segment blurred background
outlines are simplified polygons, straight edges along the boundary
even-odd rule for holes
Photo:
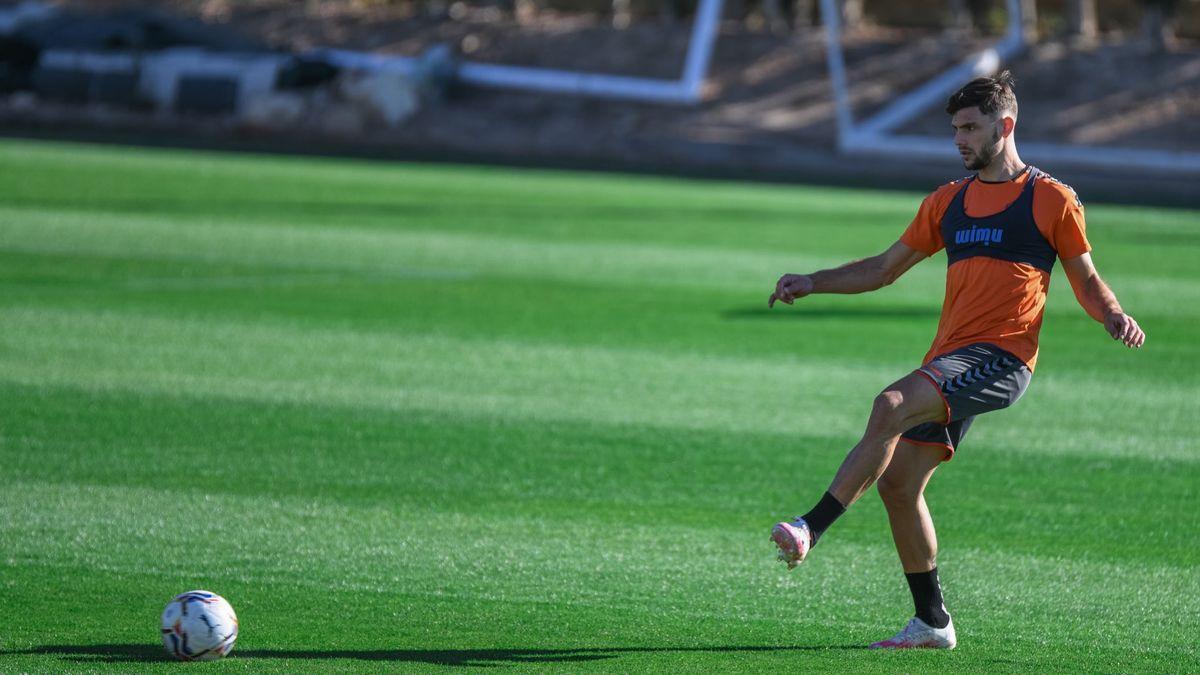
[[[916,109],[887,132],[945,140],[917,154],[846,142],[846,122],[860,123],[1003,39],[1016,6],[1020,37],[997,61],[977,60],[973,72],[989,72],[1002,63],[1016,74],[1021,111],[1018,140],[1040,145],[1026,156],[1096,200],[1200,204],[1200,39],[1200,2],[1189,0],[855,0],[739,0],[404,0],[50,0],[0,4],[0,127],[9,135],[514,164],[583,167],[928,189],[963,172],[952,150],[941,100],[971,75],[963,70],[916,103]],[[834,53],[844,61],[844,118],[840,124],[830,61]],[[826,30],[831,7],[842,27],[832,45]],[[1118,151],[1078,158],[1060,146]]]

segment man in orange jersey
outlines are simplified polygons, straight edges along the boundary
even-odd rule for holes
[[[1085,232],[1083,208],[1072,189],[1019,159],[1014,136],[1018,110],[1011,77],[1006,70],[995,78],[976,78],[950,97],[946,108],[965,167],[978,173],[940,187],[924,200],[915,218],[897,242],[877,256],[810,274],[784,274],[768,301],[791,303],[812,293],[862,293],[888,285],[920,261],[946,248],[948,268],[943,309],[935,339],[921,367],[894,383],[877,396],[863,437],[847,456],[821,500],[806,515],[775,525],[770,534],[789,570],[802,562],[825,530],[876,481],[887,510],[893,536],[914,601],[916,616],[894,637],[871,645],[878,648],[954,648],[956,633],[944,605],[937,576],[935,531],[922,491],[940,463],[951,458],[976,415],[1012,405],[1027,388],[1035,363],[1050,274],[1056,258],[1060,258],[1079,303],[1113,338],[1132,348],[1141,347],[1146,337],[1093,267]]]

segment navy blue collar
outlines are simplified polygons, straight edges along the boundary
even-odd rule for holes
[[[1014,182],[1023,175],[1029,172],[1031,165],[1026,164],[1025,167],[1012,178],[1004,181],[987,181],[980,178],[979,174],[975,174],[973,178],[981,184],[996,185]]]

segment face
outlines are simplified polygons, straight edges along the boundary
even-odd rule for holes
[[[978,107],[969,107],[958,111],[953,116],[951,122],[955,132],[954,141],[967,170],[977,171],[987,167],[995,157],[999,155],[1003,147],[1005,120],[1001,113],[990,115],[983,114]]]

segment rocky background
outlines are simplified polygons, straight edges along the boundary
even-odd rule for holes
[[[0,121],[10,132],[50,134],[93,130],[289,148],[408,157],[631,168],[767,177],[929,186],[929,182],[963,173],[951,163],[923,162],[917,167],[838,157],[823,34],[813,2],[728,1],[703,103],[696,106],[659,105],[456,87],[426,91],[400,116],[351,115],[318,124],[269,125],[291,119],[288,104],[264,107],[257,121],[87,107],[19,98],[0,105]],[[503,0],[499,2],[348,0],[62,0],[58,5],[83,12],[147,7],[225,27],[269,48],[299,52],[322,46],[416,56],[439,44],[458,59],[673,79],[679,76],[689,38],[692,3],[673,1]],[[1124,147],[1200,151],[1200,2],[1113,0],[1042,2],[1022,1],[1037,12],[1025,31],[1035,43],[1009,65],[1018,81],[1020,139]],[[1003,3],[968,0],[893,2],[864,0],[844,3],[846,55],[856,117],[862,118],[996,38],[1004,24]],[[1170,202],[1200,201],[1194,177],[1140,176],[1135,180],[1105,172],[1047,167],[1061,176],[1097,186],[1116,198],[1138,199],[1153,193]],[[945,113],[933,108],[904,130],[941,135],[949,130]]]

